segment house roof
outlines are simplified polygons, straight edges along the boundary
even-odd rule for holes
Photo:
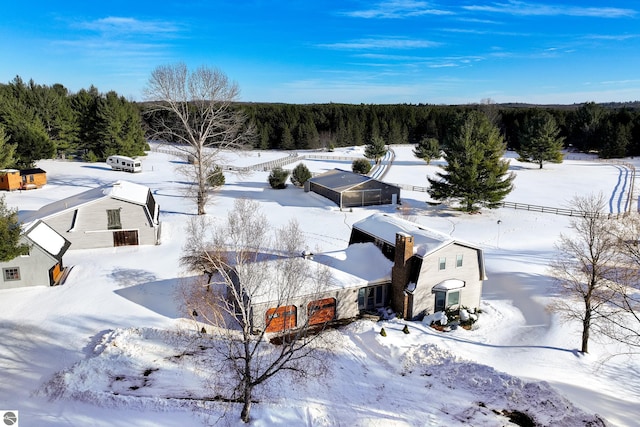
[[[390,245],[395,247],[396,233],[405,233],[414,237],[414,254],[423,257],[436,250],[455,242],[471,247],[475,248],[475,246],[457,240],[446,234],[424,227],[420,225],[391,215],[380,213],[376,213],[360,221],[353,224],[353,228],[355,228],[384,241]]]
[[[262,304],[280,300],[284,298],[301,298],[347,288],[356,288],[367,286],[367,280],[348,273],[339,269],[327,266],[313,259],[301,257],[288,259],[300,265],[291,269],[282,265],[283,259],[261,261],[259,266],[247,266],[246,275],[247,279],[243,280],[243,273],[239,272],[239,278],[241,282],[251,281],[257,283],[255,286],[248,285],[251,290],[247,290],[253,304]],[[295,289],[290,287],[291,271],[295,271]],[[327,275],[321,273],[326,268]],[[292,291],[295,295],[289,295]]]
[[[309,181],[328,188],[341,192],[349,189],[357,185],[370,181],[375,179],[370,177],[347,171],[346,171],[337,168],[311,178]]]
[[[378,248],[374,244],[370,243],[359,243],[350,245],[346,249],[337,251],[317,254],[313,256],[314,260],[327,266],[365,280],[370,284],[388,281],[391,281],[391,269],[394,263],[387,259]]]
[[[57,259],[60,259],[69,247],[71,243],[45,223],[41,221],[37,221],[35,224],[25,231],[24,235],[32,242],[37,245]]]
[[[67,198],[56,201],[42,207],[37,211],[30,214],[26,217],[21,219],[23,222],[28,223],[37,219],[44,219],[68,210],[75,209],[83,205],[91,203],[108,197],[141,205],[146,204],[148,194],[150,190],[146,186],[125,181],[118,181],[113,184],[90,189]]]

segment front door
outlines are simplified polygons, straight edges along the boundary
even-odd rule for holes
[[[446,305],[446,291],[435,291],[435,303],[434,312],[445,311]]]

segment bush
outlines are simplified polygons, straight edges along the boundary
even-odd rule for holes
[[[366,175],[371,170],[372,166],[369,160],[365,159],[358,159],[353,161],[352,166],[352,171],[359,174]]]
[[[271,187],[275,189],[282,189],[286,188],[286,181],[289,175],[289,172],[284,170],[280,166],[273,168],[268,178],[268,181]]]
[[[216,188],[224,185],[226,181],[221,167],[216,164],[209,174],[207,178],[207,182],[209,186]]]
[[[98,161],[98,157],[97,156],[94,152],[90,150],[85,155],[84,153],[83,159],[85,162],[94,163]]]
[[[305,182],[310,179],[312,175],[308,168],[302,163],[300,163],[293,169],[290,180],[295,186],[300,187],[304,186]]]

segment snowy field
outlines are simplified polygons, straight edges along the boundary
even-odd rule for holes
[[[471,331],[460,329],[443,334],[418,322],[393,320],[382,322],[360,321],[329,333],[320,345],[327,367],[326,375],[300,382],[281,375],[256,392],[258,401],[252,408],[252,425],[259,426],[499,426],[510,425],[505,410],[527,413],[540,425],[559,426],[599,425],[630,426],[640,425],[640,361],[624,356],[608,357],[625,349],[595,337],[586,356],[579,353],[579,325],[562,323],[544,308],[556,296],[547,269],[560,233],[568,233],[569,217],[502,208],[471,216],[428,204],[427,192],[402,191],[402,210],[389,206],[341,211],[328,200],[289,185],[285,190],[272,190],[267,183],[268,172],[256,172],[242,176],[226,175],[226,184],[213,198],[206,211],[221,222],[237,197],[257,199],[274,227],[296,218],[305,232],[309,248],[316,252],[346,248],[352,224],[376,212],[394,213],[484,248],[487,272],[480,319]],[[150,186],[161,207],[162,245],[91,250],[70,250],[63,261],[74,268],[63,286],[0,290],[0,410],[18,410],[21,426],[148,426],[239,425],[239,406],[202,402],[209,392],[204,386],[216,373],[211,368],[210,338],[200,338],[175,301],[175,290],[184,274],[178,263],[184,236],[184,221],[196,211],[194,203],[182,197],[187,184],[175,170],[185,162],[168,154],[152,152],[143,159],[143,173],[114,172],[105,164],[43,160],[37,164],[48,173],[48,184],[40,190],[6,193],[6,202],[23,216],[43,205],[93,187],[124,179]],[[511,158],[511,170],[516,173],[515,189],[506,200],[565,209],[573,196],[602,191],[614,213],[625,204],[630,177],[625,167],[584,157],[539,169]],[[410,147],[395,147],[396,159],[383,180],[393,183],[428,186],[426,178],[438,172],[438,161],[428,165],[412,156]],[[228,158],[234,165],[247,166],[273,160],[286,153],[258,152]],[[351,161],[303,160],[313,173],[336,167],[349,170]],[[354,156],[362,154],[361,147],[334,151],[335,156]],[[407,322],[412,333],[401,333]],[[387,336],[378,333],[384,326]]]

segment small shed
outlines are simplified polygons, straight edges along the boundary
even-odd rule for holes
[[[39,168],[33,168],[29,169],[20,170],[12,169],[6,169],[0,170],[0,190],[5,190],[9,191],[18,190],[23,190],[40,188],[47,183],[46,172]]]
[[[311,191],[331,200],[341,207],[357,207],[374,205],[395,204],[400,202],[400,188],[395,185],[386,183],[370,177],[352,172],[339,169],[333,169],[308,180],[305,186],[305,191]]]
[[[0,263],[1,274],[0,279],[0,289],[33,286],[51,286],[59,284],[65,276],[63,262],[63,256],[70,246],[70,242],[63,237],[45,223],[37,220],[34,224],[28,226],[21,237],[20,242],[28,244],[28,251],[11,260]]]

